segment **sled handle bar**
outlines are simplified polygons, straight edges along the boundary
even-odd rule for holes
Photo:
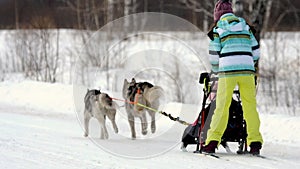
[[[211,82],[218,81],[218,77],[211,77],[211,74],[213,73],[204,72],[200,74],[199,81],[200,84],[205,84],[205,85],[209,82]]]

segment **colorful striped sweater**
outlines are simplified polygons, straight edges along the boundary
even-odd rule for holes
[[[209,59],[212,66],[212,71],[217,72],[221,75],[228,75],[235,74],[233,75],[248,74],[252,74],[255,72],[254,63],[257,62],[260,56],[259,45],[253,34],[243,18],[238,17],[231,13],[223,14],[213,29],[213,37],[209,45]]]

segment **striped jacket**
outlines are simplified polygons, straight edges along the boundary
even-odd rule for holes
[[[210,42],[209,47],[209,59],[212,66],[212,71],[217,72],[221,75],[240,74],[252,74],[255,72],[254,63],[257,62],[260,56],[259,45],[253,34],[243,18],[238,17],[231,13],[223,14],[220,19],[217,23],[213,30],[213,37]]]

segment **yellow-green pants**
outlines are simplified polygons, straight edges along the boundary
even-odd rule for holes
[[[259,130],[260,126],[260,121],[258,113],[256,109],[256,92],[254,79],[254,75],[245,75],[243,76],[235,76],[219,78],[217,93],[216,102],[216,108],[212,117],[212,120],[208,132],[206,141],[206,145],[211,141],[216,141],[220,142],[224,132],[227,126],[229,113],[229,108],[231,103],[233,91],[236,85],[238,85],[242,102],[242,106],[244,118],[246,122],[247,130],[247,144],[249,145],[253,142],[259,142],[263,143],[263,139]]]

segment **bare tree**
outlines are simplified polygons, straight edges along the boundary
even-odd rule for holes
[[[269,22],[270,15],[270,11],[272,6],[272,0],[251,0],[253,1],[249,1],[249,6],[252,8],[249,8],[249,13],[248,15],[251,22],[255,27],[256,28],[256,32],[255,36],[259,43],[262,36],[263,38],[264,34],[264,33],[267,28],[267,26]]]
[[[179,1],[183,8],[184,7],[188,9],[192,10],[193,14],[192,15],[192,20],[194,25],[198,25],[197,22],[197,15],[198,13],[202,13],[203,15],[203,26],[202,30],[205,32],[208,31],[208,26],[210,22],[213,18],[214,1],[208,0],[199,1],[197,0],[179,0]]]
[[[57,72],[59,65],[60,54],[59,53],[59,31],[49,30],[48,28],[54,27],[55,23],[52,21],[54,20],[49,17],[38,16],[33,18],[30,22],[32,29],[22,30],[12,32],[9,36],[14,39],[12,44],[10,44],[13,50],[8,52],[7,55],[11,58],[12,71],[19,71],[20,69],[24,72],[25,76],[33,78],[36,80],[50,82],[54,83],[57,79]]]
[[[279,12],[278,11],[279,15],[276,19],[274,23],[271,27],[272,30],[275,31],[279,28],[282,21],[284,21],[284,17],[285,18],[288,16],[292,16],[293,18],[293,26],[295,27],[299,27],[300,21],[300,9],[295,6],[290,0],[283,0],[285,1],[280,1],[275,3],[277,6],[277,10],[279,7],[280,11]],[[285,8],[282,7],[284,6]]]
[[[15,12],[14,10],[15,14],[15,28],[18,29],[19,29],[19,11],[18,4],[18,0],[14,0],[14,8]]]

